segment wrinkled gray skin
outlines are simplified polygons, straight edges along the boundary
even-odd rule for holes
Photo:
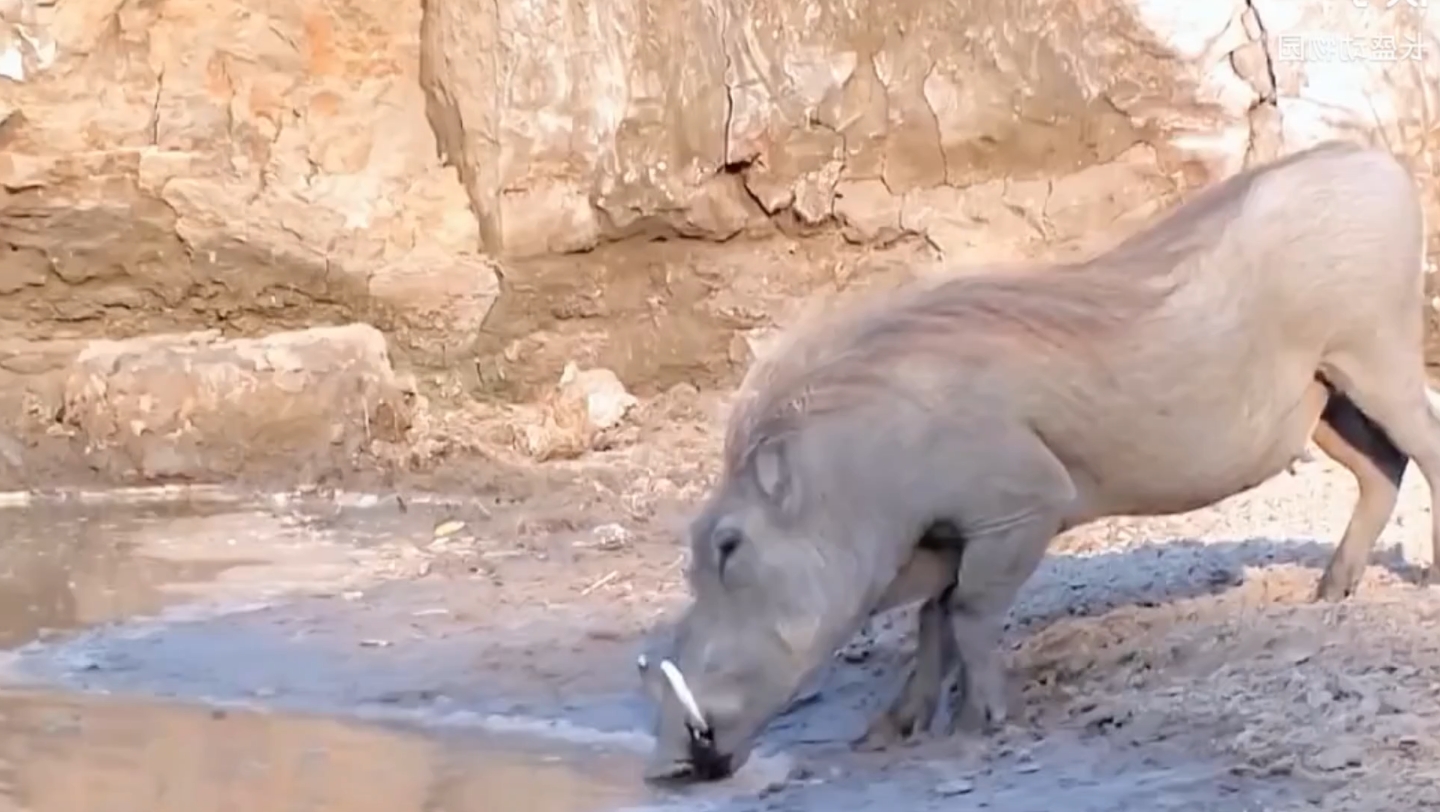
[[[1034,269],[923,282],[798,338],[747,374],[748,399],[731,419],[722,479],[689,528],[691,602],[669,642],[649,652],[641,678],[658,705],[649,779],[718,779],[744,765],[758,735],[873,612],[921,599],[917,657],[903,689],[864,739],[881,744],[931,720],[941,677],[959,668],[960,717],[990,729],[1006,723],[1005,679],[999,644],[1004,616],[1057,533],[1105,516],[1190,512],[1251,488],[1287,469],[1311,440],[1356,476],[1358,493],[1350,522],[1317,588],[1316,598],[1335,601],[1352,594],[1393,507],[1405,466],[1413,460],[1440,505],[1440,417],[1430,406],[1423,358],[1425,223],[1410,172],[1384,151],[1329,143],[1250,170],[1212,187],[1100,257],[1055,270]],[[695,719],[658,671],[663,658],[677,666],[698,706]],[[1433,521],[1432,538],[1440,568],[1440,521]]]

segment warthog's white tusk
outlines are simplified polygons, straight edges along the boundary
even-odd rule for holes
[[[695,723],[702,730],[709,729],[697,702],[680,670],[669,659],[662,659],[660,663],[660,669],[675,692],[679,701]]]
[[[637,658],[637,666],[640,670],[644,670],[648,668],[648,657],[644,654],[640,654]]]

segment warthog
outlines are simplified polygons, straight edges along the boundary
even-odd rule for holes
[[[874,611],[922,600],[916,658],[893,704],[872,723],[862,742],[907,736],[939,706],[941,678],[960,668],[957,714],[968,727],[991,730],[1007,721],[1005,673],[999,643],[1004,615],[1058,533],[1106,516],[1174,514],[1208,506],[1284,472],[1310,439],[1355,475],[1359,494],[1348,526],[1318,585],[1316,599],[1338,600],[1352,593],[1395,503],[1407,462],[1413,458],[1434,496],[1440,477],[1440,422],[1429,407],[1423,359],[1423,215],[1411,175],[1388,153],[1332,142],[1239,174],[1211,187],[1112,249],[1071,265],[918,281],[801,331],[748,374],[726,432],[721,479],[689,528],[691,603],[679,618],[671,641],[639,664],[658,711],[648,779],[715,780],[744,764],[760,731]]]

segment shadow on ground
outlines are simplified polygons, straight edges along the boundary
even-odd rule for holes
[[[1047,558],[1019,598],[1010,624],[1034,633],[1063,617],[1099,616],[1122,606],[1152,606],[1220,594],[1243,583],[1246,569],[1294,566],[1316,570],[1316,581],[1335,550],[1334,544],[1308,539],[1252,538],[1225,542],[1178,539],[1142,543],[1127,548],[1086,555],[1052,555]],[[1418,585],[1422,569],[1406,562],[1398,545],[1376,550],[1369,561],[1409,583]]]
[[[1102,616],[1124,607],[1153,607],[1219,595],[1243,585],[1247,570],[1292,566],[1314,571],[1316,582],[1334,550],[1334,544],[1308,539],[1255,538],[1223,542],[1177,539],[1139,543],[1123,549],[1087,554],[1051,554],[1019,595],[1006,630],[1010,640],[1034,635],[1063,619]],[[878,711],[897,688],[914,630],[914,606],[873,618],[837,656],[837,662],[768,729],[763,744],[770,747],[840,743],[860,734],[869,715]],[[1405,561],[1398,546],[1377,550],[1370,561],[1409,584],[1418,584],[1422,569]],[[653,654],[671,633],[668,623],[653,630],[643,647]],[[859,713],[836,713],[837,707],[864,709]]]

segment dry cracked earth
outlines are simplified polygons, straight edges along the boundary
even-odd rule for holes
[[[11,540],[0,575],[5,686],[0,692],[0,794],[12,808],[46,812],[294,807],[332,812],[513,809],[582,812],[646,809],[783,810],[982,809],[1012,812],[1155,810],[1412,810],[1440,806],[1440,592],[1414,583],[1428,557],[1429,497],[1413,470],[1358,596],[1341,605],[1310,602],[1313,586],[1348,513],[1355,489],[1348,475],[1322,456],[1228,502],[1183,516],[1095,524],[1062,537],[1014,610],[1007,646],[1019,717],[1003,736],[942,736],[880,753],[855,753],[846,745],[895,688],[900,657],[912,644],[908,612],[877,619],[837,657],[813,696],[770,726],[761,754],[735,779],[682,792],[649,791],[638,778],[649,725],[632,666],[646,634],[684,599],[683,552],[676,532],[713,472],[715,433],[697,405],[689,418],[658,419],[615,448],[576,460],[475,478],[466,498],[400,493],[249,497],[212,493],[146,502],[114,496],[0,508],[0,525]]]

